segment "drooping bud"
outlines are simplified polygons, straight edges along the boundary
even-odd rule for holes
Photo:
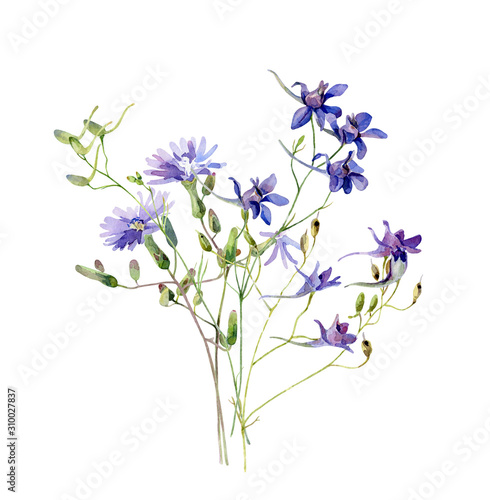
[[[300,247],[302,252],[306,255],[307,252],[309,247],[309,237],[307,231],[305,231],[305,233],[301,236],[300,241]]]
[[[178,296],[182,295],[181,290],[181,288],[185,294],[189,290],[193,283],[193,279],[195,276],[195,270],[192,268],[190,268],[188,273],[184,276],[183,280],[180,283],[180,288],[177,289],[177,296]]]
[[[167,270],[170,266],[170,260],[166,255],[158,246],[154,240],[152,234],[146,234],[145,237],[145,246],[149,252],[157,266],[161,269]]]
[[[208,214],[208,223],[209,227],[213,233],[217,234],[221,231],[221,227],[219,219],[214,211],[215,210],[209,209]]]
[[[371,355],[373,350],[372,345],[370,341],[366,340],[364,334],[363,335],[363,340],[361,344],[363,353],[364,353],[367,358],[370,358]]]
[[[175,296],[175,295],[167,286],[163,285],[162,286],[160,292],[161,292],[159,302],[161,306],[168,307],[170,303],[171,302],[172,302]]]
[[[195,178],[191,181],[182,181],[181,183],[189,194],[191,201],[191,209],[193,217],[198,219],[202,219],[206,213],[206,208],[204,204],[200,198],[197,192],[197,178]]]
[[[415,285],[413,292],[413,303],[415,303],[421,295],[422,293],[422,285],[421,283],[422,277],[419,282]]]
[[[372,313],[375,309],[378,303],[378,296],[376,295],[374,295],[371,300],[369,307],[366,313]]]
[[[377,281],[379,280],[380,276],[380,272],[379,267],[375,264],[371,262],[371,270],[373,278]]]
[[[227,342],[230,346],[235,344],[237,339],[237,314],[236,310],[232,310],[230,313],[228,323],[227,338]]]
[[[362,310],[364,306],[365,300],[365,295],[362,291],[358,296],[356,300],[355,309],[356,307],[356,313],[359,314]]]
[[[101,261],[97,259],[94,263],[94,267],[99,271],[103,273],[105,270],[105,269]]]
[[[140,269],[139,264],[137,260],[134,259],[130,261],[129,265],[130,275],[132,279],[136,282],[139,280],[140,276]]]
[[[319,232],[320,226],[320,222],[318,218],[315,218],[311,223],[311,234],[314,239],[315,239]]]
[[[77,265],[75,268],[75,270],[84,276],[90,279],[96,280],[108,287],[115,288],[118,286],[118,282],[116,278],[112,276],[102,272],[88,268],[83,266]]]
[[[199,242],[202,249],[206,252],[210,252],[212,249],[211,243],[205,235],[197,231],[196,231],[198,234]]]
[[[210,194],[213,190],[215,186],[216,179],[216,175],[217,174],[213,173],[209,175],[208,175],[205,180],[204,185],[202,188],[202,194],[205,196]]]
[[[127,180],[132,183],[134,183],[138,185],[143,185],[144,183],[140,176],[139,178],[134,176],[127,176]],[[137,173],[136,173],[137,175],[139,174]]]
[[[70,174],[66,176],[67,180],[74,185],[80,187],[87,186],[90,182],[88,178],[81,176]]]
[[[248,244],[253,247],[256,247],[257,245],[253,237],[245,230],[243,234],[244,234],[244,237]]]

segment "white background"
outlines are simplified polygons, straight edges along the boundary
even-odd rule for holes
[[[489,40],[484,2],[468,0],[456,8],[442,0],[323,2],[316,1],[200,0],[172,2],[51,1],[47,17],[40,2],[23,0],[2,9],[2,131],[1,232],[2,387],[16,386],[19,399],[19,499],[76,498],[77,486],[94,477],[94,465],[108,460],[114,450],[120,450],[122,462],[90,494],[90,498],[317,499],[375,498],[379,500],[489,498],[487,475],[490,456],[490,427],[488,305],[488,110],[490,93]],[[412,288],[423,273],[424,292],[417,306],[405,313],[387,312],[378,326],[367,331],[375,350],[370,364],[356,372],[332,368],[259,412],[262,420],[250,429],[249,472],[242,473],[239,436],[229,439],[231,466],[217,465],[213,387],[202,344],[184,310],[162,309],[154,289],[112,294],[74,272],[74,264],[92,265],[94,258],[102,259],[108,271],[119,275],[131,257],[141,260],[143,282],[161,278],[143,248],[117,254],[101,244],[99,223],[116,206],[130,206],[123,193],[74,188],[63,177],[68,173],[86,173],[51,133],[56,127],[77,133],[93,106],[100,105],[96,121],[117,119],[124,105],[137,101],[119,130],[106,140],[113,173],[121,179],[145,167],[145,158],[178,138],[205,135],[211,144],[220,143],[214,158],[231,163],[234,175],[247,185],[249,176],[277,174],[279,194],[293,195],[287,159],[276,143],[279,138],[289,144],[300,135],[288,128],[296,104],[278,86],[267,68],[276,70],[288,85],[298,80],[314,88],[320,80],[349,84],[349,91],[335,102],[347,113],[369,111],[374,125],[389,133],[388,141],[369,140],[364,166],[371,185],[364,193],[336,194],[333,205],[322,216],[321,243],[315,256],[347,282],[369,277],[369,257],[336,262],[346,252],[374,249],[368,225],[382,234],[382,219],[389,219],[393,230],[404,228],[408,236],[423,234],[422,254],[412,256],[397,304],[409,304]],[[334,349],[307,350],[290,346],[253,374],[251,404],[255,405],[332,359]],[[329,326],[336,312],[350,315],[357,290],[341,288],[319,293],[300,325],[302,334],[317,335],[314,318]],[[128,431],[151,418],[158,400],[170,402],[177,409],[142,441],[124,442]],[[268,334],[286,335],[305,302],[283,303]],[[174,223],[189,260],[196,242],[184,212],[174,209]],[[73,322],[79,332],[43,366],[38,356]],[[328,188],[324,179],[316,177],[300,207],[312,210]],[[223,398],[229,431],[232,393],[225,362],[221,364]],[[275,261],[263,286],[272,291],[289,275]],[[257,336],[260,305],[250,308],[246,342],[252,342]],[[237,214],[214,205],[224,223],[236,223]],[[342,356],[352,367],[363,360],[358,344],[355,354]],[[172,196],[184,204],[186,194],[179,185],[172,185]],[[325,134],[319,140],[331,154],[335,142]],[[273,226],[283,220],[285,208],[273,211]],[[21,376],[23,368],[37,366],[35,374]],[[1,403],[3,435],[7,403]],[[2,470],[6,470],[6,449],[2,446]],[[232,195],[226,181],[220,188],[223,194]],[[256,220],[255,234],[266,227]]]

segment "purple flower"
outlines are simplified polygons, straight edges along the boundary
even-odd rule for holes
[[[274,238],[276,242],[272,253],[267,261],[264,265],[268,265],[275,260],[280,250],[281,257],[283,264],[286,269],[288,268],[287,261],[288,260],[295,265],[299,262],[292,257],[287,249],[288,245],[300,250],[300,245],[296,242],[287,236],[283,233],[260,232],[260,235],[266,237],[270,238]]]
[[[167,203],[168,193],[153,192],[155,207],[150,194],[144,204],[142,193],[138,193],[141,202],[144,207],[128,208],[124,210],[116,207],[113,212],[118,218],[106,217],[100,226],[107,231],[99,236],[106,238],[105,245],[109,246],[113,246],[113,250],[122,250],[127,246],[129,250],[133,250],[138,244],[144,243],[144,239],[145,235],[153,233],[158,230],[158,226],[151,220],[164,214],[168,216],[169,209],[173,206],[174,202]]]
[[[293,344],[308,347],[321,347],[328,346],[339,347],[352,353],[353,351],[349,345],[353,343],[357,340],[357,336],[353,334],[349,334],[348,331],[349,323],[339,323],[339,315],[337,314],[330,328],[326,329],[318,319],[314,321],[319,325],[321,333],[321,338],[307,342],[297,342],[286,339],[281,339]]]
[[[162,149],[158,149],[156,155],[146,160],[151,169],[143,171],[145,174],[158,177],[149,182],[149,184],[163,184],[171,182],[190,181],[194,179],[193,170],[196,174],[211,175],[210,169],[218,169],[226,165],[226,163],[221,163],[211,162],[210,158],[217,148],[215,144],[210,150],[206,152],[206,139],[202,137],[198,147],[195,137],[187,142],[183,137],[178,145],[173,142],[169,144],[172,155]]]
[[[386,257],[390,257],[390,264],[388,273],[386,279],[373,283],[355,283],[352,285],[364,286],[376,288],[387,286],[400,280],[407,268],[407,253],[420,253],[421,250],[417,248],[422,239],[421,235],[417,235],[410,238],[405,239],[405,235],[403,230],[399,230],[394,233],[391,232],[389,225],[387,221],[383,221],[385,228],[385,233],[382,240],[379,239],[372,228],[368,228],[371,232],[378,246],[376,250],[368,252],[356,252],[345,255],[339,260],[352,255],[368,255],[375,258]]]
[[[354,151],[350,151],[348,155],[344,160],[338,161],[332,164],[329,159],[328,155],[318,154],[312,160],[316,160],[325,155],[326,161],[326,172],[330,177],[330,190],[333,192],[338,192],[342,187],[346,195],[352,191],[353,184],[359,191],[363,191],[368,185],[368,180],[361,173],[365,171],[353,160]]]
[[[333,286],[339,286],[341,283],[337,281],[341,276],[337,276],[330,281],[328,281],[332,273],[332,267],[319,274],[318,275],[319,263],[318,261],[313,272],[310,276],[305,275],[301,270],[296,267],[297,272],[305,279],[305,283],[301,289],[296,294],[291,296],[271,295],[262,296],[261,298],[297,298],[309,295],[310,293],[314,293]]]
[[[363,159],[367,152],[367,148],[362,138],[364,137],[384,139],[388,137],[386,133],[376,128],[366,130],[369,126],[373,117],[365,111],[356,115],[353,114],[346,117],[346,125],[339,128],[335,120],[331,122],[330,121],[333,132],[342,144],[349,144],[354,143],[357,148],[357,156],[359,159]]]
[[[308,88],[304,83],[296,82],[292,87],[300,84],[301,90],[301,101],[306,105],[297,110],[293,117],[291,128],[296,129],[306,125],[314,112],[319,127],[323,131],[326,119],[330,123],[341,116],[342,112],[339,107],[326,105],[325,102],[332,97],[343,95],[348,86],[344,84],[333,85],[327,93],[328,84],[324,84],[323,79],[314,91],[310,92]]]
[[[277,183],[276,174],[272,174],[266,179],[260,183],[258,178],[254,179],[250,179],[253,185],[253,187],[241,194],[241,184],[233,178],[230,177],[234,184],[234,190],[244,210],[252,209],[253,219],[256,219],[260,215],[264,222],[269,226],[271,222],[271,213],[270,208],[264,204],[268,202],[278,206],[283,206],[289,203],[288,199],[278,194],[272,193]]]

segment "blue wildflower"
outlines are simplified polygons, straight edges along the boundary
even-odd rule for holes
[[[162,149],[158,149],[156,155],[146,160],[151,169],[143,171],[146,175],[158,177],[152,180],[147,184],[163,184],[171,182],[192,181],[195,174],[211,175],[210,169],[218,169],[226,165],[226,163],[211,162],[210,158],[217,148],[215,144],[210,150],[206,152],[206,140],[203,136],[198,146],[196,139],[192,138],[187,142],[183,137],[178,145],[173,142],[169,144],[172,154],[167,152]]]
[[[173,206],[174,202],[167,203],[168,193],[153,192],[154,206],[151,194],[144,204],[142,193],[138,193],[141,203],[144,207],[128,208],[125,210],[116,207],[113,212],[118,218],[110,217],[106,217],[100,226],[107,231],[99,236],[106,238],[105,245],[109,246],[113,246],[113,250],[122,250],[127,247],[131,251],[139,244],[144,243],[144,236],[158,231],[158,226],[151,220],[164,214],[168,217],[169,209]]]
[[[269,258],[264,265],[268,265],[273,262],[276,258],[280,251],[282,261],[285,268],[288,269],[287,260],[296,265],[299,262],[293,258],[287,249],[288,245],[300,250],[300,245],[296,242],[283,233],[260,232],[260,235],[266,237],[270,238],[274,238],[276,242],[272,252]]]

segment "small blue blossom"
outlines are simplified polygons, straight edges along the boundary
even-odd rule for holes
[[[280,251],[282,261],[285,268],[288,269],[287,260],[296,265],[299,262],[293,258],[287,249],[288,245],[300,250],[300,245],[296,242],[283,233],[260,232],[260,235],[266,237],[270,238],[274,238],[276,242],[272,252],[269,258],[264,265],[268,265],[273,262],[276,258]]]
[[[113,250],[122,250],[127,247],[131,251],[139,244],[144,243],[144,236],[158,231],[158,227],[151,219],[164,215],[168,216],[170,208],[173,206],[174,202],[167,203],[168,193],[153,192],[154,206],[151,194],[143,204],[143,197],[141,193],[137,193],[144,208],[140,206],[133,208],[129,207],[125,210],[116,207],[113,211],[117,218],[111,217],[106,217],[100,226],[106,231],[99,236],[106,238],[105,245],[109,246],[113,246]]]
[[[203,136],[198,146],[196,139],[192,138],[187,142],[183,137],[178,145],[173,142],[169,144],[172,154],[162,149],[158,149],[156,155],[146,160],[151,169],[143,171],[146,175],[158,177],[152,180],[147,184],[163,184],[172,182],[191,181],[194,179],[194,173],[198,175],[211,175],[210,169],[219,169],[226,165],[226,163],[211,162],[210,158],[217,148],[215,144],[210,150],[206,152],[206,140]]]
[[[274,173],[260,183],[258,178],[249,180],[253,183],[253,187],[241,194],[241,184],[232,177],[229,179],[233,181],[235,193],[241,205],[244,210],[252,210],[253,219],[255,219],[260,215],[262,219],[267,225],[271,225],[271,212],[269,208],[265,203],[271,203],[277,206],[283,206],[289,203],[288,199],[278,194],[272,193],[277,183],[278,182]]]

